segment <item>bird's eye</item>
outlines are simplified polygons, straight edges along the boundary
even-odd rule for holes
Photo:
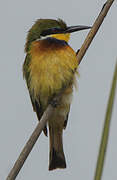
[[[41,36],[47,36],[45,35],[55,34],[59,33],[63,31],[63,29],[57,28],[49,28],[51,29],[44,30],[41,34]]]
[[[58,32],[59,30],[59,28],[52,28],[51,30],[53,34]]]

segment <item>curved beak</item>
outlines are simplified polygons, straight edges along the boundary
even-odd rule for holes
[[[63,32],[66,33],[70,33],[78,31],[87,29],[91,29],[93,27],[89,26],[77,25],[79,26],[73,26],[67,27],[65,31]]]
[[[79,26],[74,26],[66,27],[65,29],[61,28],[58,28],[54,27],[56,28],[51,28],[43,31],[41,34],[43,36],[54,34],[61,34],[70,33],[78,31],[93,28],[90,26],[77,25]]]

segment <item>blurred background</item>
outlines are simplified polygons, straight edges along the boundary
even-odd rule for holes
[[[5,0],[0,2],[0,180],[4,180],[5,179],[24,146],[37,124],[37,119],[36,115],[33,111],[25,82],[22,76],[22,67],[25,57],[24,48],[26,36],[28,31],[37,18],[53,18],[51,19],[62,18],[69,25],[92,25],[106,0],[92,0],[88,1],[84,0],[75,0],[69,1],[63,0],[59,1],[55,0],[47,1],[43,0],[22,0],[18,1],[14,0],[9,1]],[[117,42],[116,38],[117,32],[117,23],[116,19],[117,15],[117,2],[115,1],[101,27],[81,63],[79,69],[80,76],[78,79],[78,90],[74,92],[74,96],[69,117],[69,120],[67,128],[64,133],[64,150],[66,155],[67,165],[67,169],[63,170],[48,171],[48,156],[49,152],[48,145],[48,139],[42,133],[39,139],[35,145],[27,160],[19,174],[16,180],[32,180],[43,179],[54,180],[65,179],[69,180],[74,179],[85,179],[89,180],[93,179],[96,163],[100,141],[104,120],[107,102],[108,98],[117,55]],[[117,128],[117,95],[114,108],[111,125],[109,143],[103,176],[103,180],[115,180],[117,177],[117,145],[116,141],[117,133],[116,126]],[[75,51],[80,48],[88,32],[88,30],[71,34],[72,35],[69,43]]]

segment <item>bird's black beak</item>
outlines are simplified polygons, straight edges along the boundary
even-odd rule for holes
[[[63,32],[66,33],[70,33],[78,31],[87,29],[91,29],[91,26],[86,26],[81,25],[77,26],[73,26],[67,27],[65,31]]]
[[[61,28],[58,28],[54,27],[56,28],[51,28],[43,31],[41,34],[41,36],[45,36],[53,34],[60,34],[71,33],[77,31],[88,29],[92,28],[90,26],[86,26],[80,25],[78,26],[74,26],[66,27],[65,29]]]

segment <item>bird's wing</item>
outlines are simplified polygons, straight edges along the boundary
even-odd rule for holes
[[[42,106],[39,100],[38,102],[35,100],[33,100],[31,95],[30,93],[30,98],[32,103],[33,109],[35,112],[36,112],[39,122],[44,112],[43,111]],[[47,131],[47,126],[45,126],[43,130],[44,133],[47,137],[48,132]]]
[[[30,98],[32,103],[33,109],[36,113],[38,118],[38,120],[40,120],[43,114],[43,111],[42,106],[39,100],[38,101],[38,102],[35,100],[30,92],[29,84],[30,80],[30,72],[28,71],[30,60],[30,56],[31,55],[27,54],[23,65],[23,75],[26,81],[30,96]],[[45,135],[47,136],[47,127],[45,126],[44,130],[43,130]]]

